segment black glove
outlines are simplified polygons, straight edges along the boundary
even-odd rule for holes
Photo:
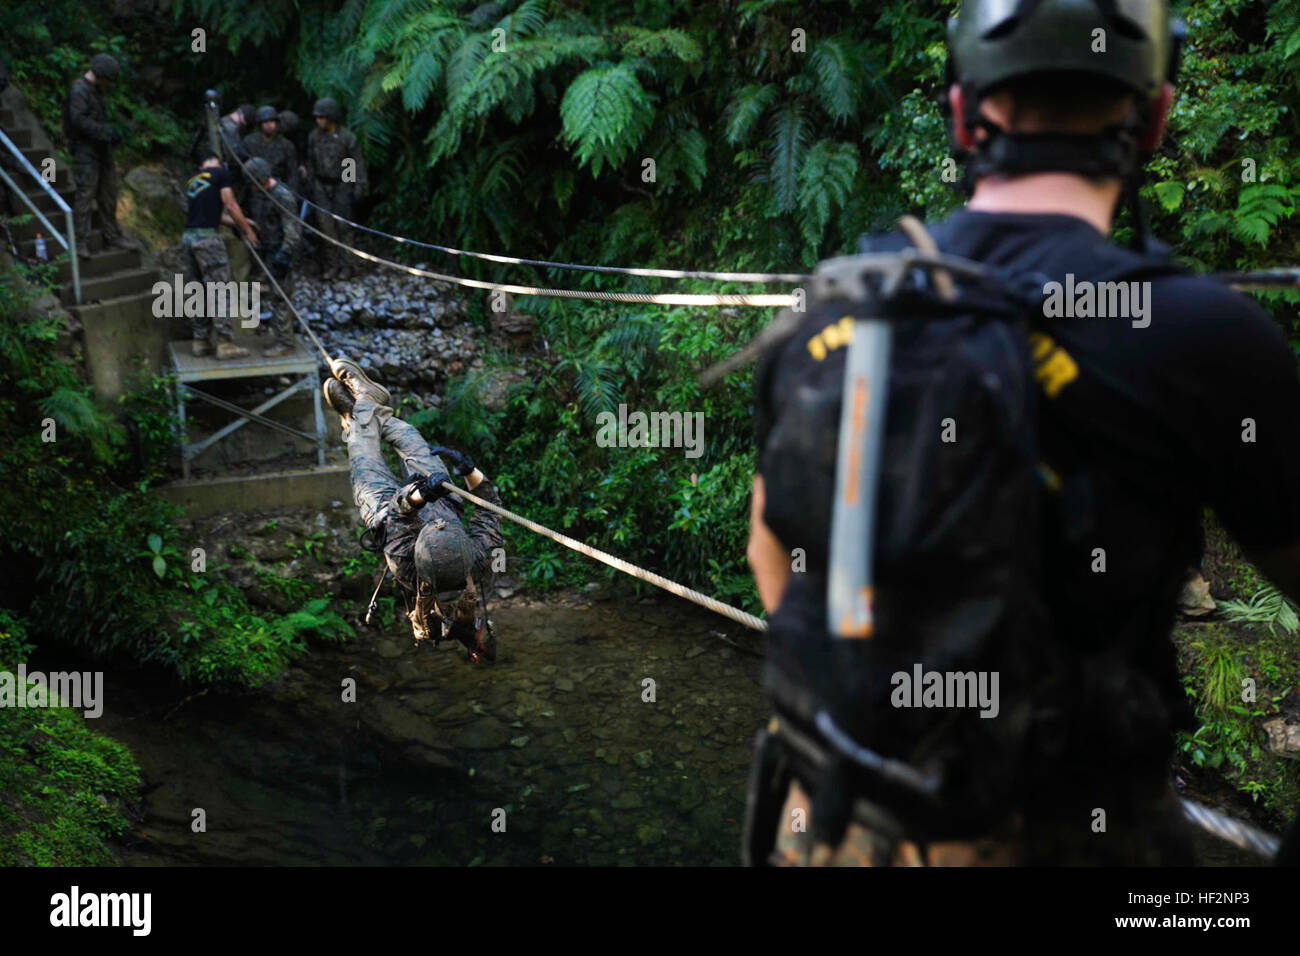
[[[292,262],[292,258],[288,250],[282,247],[276,251],[269,261],[269,269],[276,278],[284,278],[290,271]]]
[[[120,131],[113,127],[109,127],[108,130],[109,142],[110,146],[116,146],[122,139],[122,135]]]
[[[440,480],[426,476],[422,476],[413,483],[415,488],[419,493],[425,504],[431,504],[451,493],[443,485]]]
[[[442,459],[448,466],[453,474],[463,477],[468,475],[474,471],[475,465],[472,459],[467,455],[461,452],[441,446],[431,447],[431,452]]]

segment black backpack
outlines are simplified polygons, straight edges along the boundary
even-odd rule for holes
[[[813,826],[834,846],[859,796],[886,810],[910,832],[930,839],[978,833],[1006,818],[1025,777],[1059,759],[1072,704],[1071,650],[1053,640],[1041,584],[1039,523],[1044,483],[1037,446],[1038,388],[1028,335],[1041,311],[1046,276],[1006,274],[980,263],[955,280],[955,297],[946,301],[931,270],[915,267],[887,295],[875,273],[858,277],[869,293],[859,300],[834,293],[825,273],[850,274],[864,259],[848,257],[824,264],[806,315],[777,353],[806,346],[818,362],[773,362],[767,370],[776,407],[759,469],[767,475],[796,469],[798,477],[768,488],[766,515],[786,547],[805,547],[806,571],[792,574],[780,607],[772,614],[765,682],[787,734],[812,747],[794,758],[794,773],[813,797]],[[828,565],[848,327],[862,318],[885,318],[893,328],[874,538],[874,632],[867,638],[839,638],[827,614]],[[898,253],[912,246],[906,236],[892,235],[863,240],[859,253]],[[1152,256],[1141,264],[1157,273],[1175,270]]]

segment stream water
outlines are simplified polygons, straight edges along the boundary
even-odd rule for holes
[[[345,647],[314,647],[275,684],[247,694],[202,694],[190,698],[140,674],[106,673],[106,706],[96,728],[129,745],[146,780],[144,819],[124,838],[123,863],[135,865],[737,865],[753,734],[764,722],[757,658],[734,647],[759,647],[753,635],[674,599],[655,597],[600,602],[571,595],[540,600],[516,597],[491,608],[501,648],[496,665],[472,667],[457,646],[415,647],[396,623],[383,632],[363,630]],[[1253,865],[1258,859],[1198,832],[1197,857],[1206,865]],[[342,701],[346,678],[356,681],[356,702]],[[205,832],[195,832],[196,810],[203,810]]]
[[[346,648],[315,648],[276,685],[244,696],[203,695],[183,702],[137,678],[108,676],[106,712],[96,727],[132,747],[147,781],[145,814],[122,855],[128,865],[204,864],[733,865],[738,862],[747,773],[754,734],[763,722],[757,659],[730,647],[719,635],[752,644],[739,630],[673,599],[587,603],[578,597],[539,602],[516,598],[491,608],[501,649],[496,665],[473,667],[457,647],[417,648],[393,626],[385,636],[365,631]],[[343,703],[342,682],[356,679],[356,703]],[[206,832],[192,832],[196,808],[205,816]]]

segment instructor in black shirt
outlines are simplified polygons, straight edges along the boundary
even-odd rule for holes
[[[1153,276],[1141,317],[1044,316],[1029,337],[1040,389],[1038,447],[1052,481],[1044,481],[1041,564],[1052,627],[1042,640],[1060,641],[1070,655],[1077,709],[1057,725],[1054,761],[1036,764],[1001,828],[945,843],[926,843],[855,821],[838,847],[813,847],[791,818],[808,820],[809,799],[797,781],[788,790],[772,862],[859,862],[873,864],[1183,864],[1191,862],[1190,842],[1168,781],[1174,729],[1194,729],[1169,638],[1180,585],[1200,557],[1202,508],[1209,505],[1262,571],[1293,599],[1300,599],[1300,393],[1295,358],[1277,325],[1249,300],[1212,280],[1167,272]],[[1120,197],[1165,132],[1176,51],[1165,2],[1014,4],[968,0],[949,32],[954,81],[949,94],[955,141],[968,154],[973,191],[968,207],[929,229],[942,251],[1024,274],[1036,271],[1065,287],[1123,272],[1142,257],[1107,240]],[[808,344],[823,330],[807,321],[768,353],[756,376],[760,473],[754,477],[749,556],[774,643],[832,639],[826,620],[826,574],[791,574],[790,549],[829,544],[802,540],[811,510],[831,506],[805,493],[810,456],[794,456],[773,441],[816,357]],[[1089,40],[1100,30],[1109,38],[1109,55],[1092,53]],[[888,740],[862,744],[889,753]]]
[[[205,283],[231,283],[229,261],[218,228],[223,222],[241,229],[249,243],[256,249],[257,238],[233,194],[230,175],[215,155],[208,151],[197,173],[187,181],[186,194],[188,198],[187,216],[182,241],[185,280]],[[246,357],[251,352],[233,342],[233,327],[227,303],[238,300],[232,296],[222,296],[215,315],[203,314],[192,318],[192,353],[197,356],[210,355],[214,349],[218,359],[225,360]]]

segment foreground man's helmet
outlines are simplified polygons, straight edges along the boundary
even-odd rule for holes
[[[336,122],[341,119],[341,111],[335,99],[326,97],[315,102],[313,109],[313,117],[323,117]]]
[[[274,107],[267,105],[258,109],[256,115],[256,121],[259,123],[271,120],[278,120],[278,115],[277,111]]]
[[[992,174],[1015,175],[1059,171],[1094,177],[1117,177],[1126,185],[1121,197],[1134,213],[1134,247],[1145,248],[1147,239],[1138,193],[1144,163],[1149,157],[1142,148],[1143,133],[1150,121],[1151,107],[1166,82],[1174,82],[1185,28],[1181,21],[1170,21],[1166,0],[967,0],[948,26],[948,85],[959,84],[964,95],[964,115],[956,119],[966,129],[982,128],[986,135],[967,162],[965,186],[968,192],[979,178]],[[980,115],[980,102],[992,91],[1009,82],[1055,74],[1076,78],[1080,84],[1096,83],[1104,89],[1123,88],[1135,94],[1139,102],[1124,121],[1095,134],[1048,131],[1031,133],[1003,131]],[[946,88],[942,102],[946,113],[948,104]]]
[[[249,177],[260,182],[268,178],[272,175],[272,169],[268,161],[260,157],[255,157],[247,162],[245,169]]]
[[[1007,81],[1040,73],[1067,72],[1094,75],[1116,81],[1146,100],[1155,98],[1170,75],[1177,44],[1172,32],[1166,0],[967,0],[948,26],[949,55],[954,79],[969,93],[979,96]]]

